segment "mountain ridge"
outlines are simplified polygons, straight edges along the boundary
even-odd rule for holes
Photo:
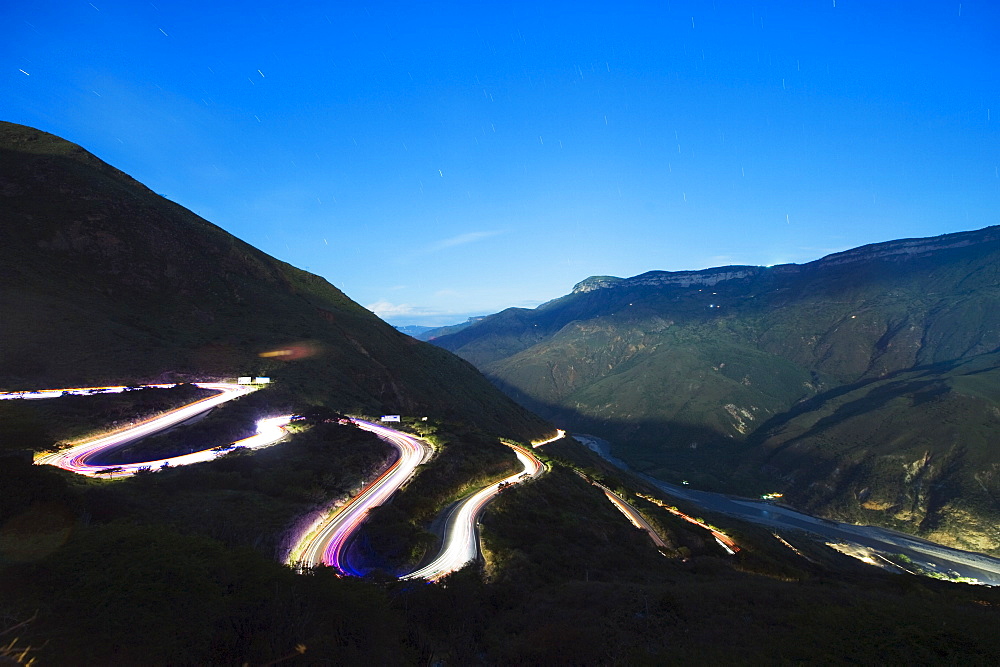
[[[578,283],[578,289],[533,310],[507,309],[456,333],[432,341],[471,361],[513,398],[567,429],[596,434],[614,443],[615,455],[639,469],[675,482],[685,478],[713,489],[747,492],[777,485],[813,511],[838,519],[880,522],[878,512],[857,509],[865,502],[848,496],[881,484],[898,500],[921,495],[902,490],[916,479],[900,462],[891,473],[850,452],[850,442],[892,413],[901,452],[921,429],[934,431],[915,383],[877,384],[916,369],[940,367],[938,385],[943,388],[970,384],[943,366],[994,354],[1000,347],[1000,226],[980,230],[861,246],[805,264],[768,267],[721,267],[694,272],[649,272],[630,278],[595,277]],[[974,499],[976,543],[1000,549],[1000,536],[982,528],[996,516],[989,493],[1000,498],[1000,488],[990,471],[1000,454],[973,422],[984,421],[1000,429],[1000,405],[989,390],[966,420],[931,447],[931,461],[960,461],[935,482],[969,490],[981,482],[991,491]],[[759,430],[815,398],[817,411],[835,406],[840,389],[853,391],[853,407],[829,418],[845,422],[838,428],[812,429],[794,445],[822,462],[825,439],[836,437],[832,467],[798,463],[785,457],[766,461],[751,450],[772,447]],[[905,513],[886,499],[881,516],[886,524],[929,534],[934,524],[947,525],[955,540],[963,522],[954,520],[964,499],[960,496]],[[948,453],[952,443],[968,436],[971,455],[959,459]],[[826,480],[842,459],[844,466],[838,479]],[[934,400],[960,402],[957,391]],[[850,482],[847,469],[866,484]],[[804,492],[826,486],[828,493]]]
[[[277,389],[295,396],[297,401],[330,404],[342,410],[438,413],[441,417],[483,422],[490,431],[509,431],[526,439],[551,429],[498,392],[473,367],[440,349],[399,333],[323,279],[267,255],[152,190],[78,146],[37,129],[0,122],[0,247],[2,251],[0,386],[13,389],[115,382],[135,383],[156,379],[257,375],[274,375]]]
[[[627,278],[608,276],[592,276],[574,285],[570,293],[584,293],[600,289],[617,289],[638,286],[674,285],[683,286],[699,285],[712,286],[724,281],[755,277],[766,272],[783,273],[787,274],[815,268],[820,268],[881,258],[921,256],[940,250],[958,248],[985,242],[1000,241],[1000,226],[993,226],[978,230],[943,234],[935,237],[902,239],[870,244],[831,254],[803,264],[792,263],[767,266],[743,265],[734,265],[694,270],[668,271],[653,270]]]

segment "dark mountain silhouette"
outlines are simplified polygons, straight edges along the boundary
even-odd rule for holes
[[[249,375],[273,375],[276,388],[303,402],[323,403],[344,410],[420,413],[477,423],[490,430],[528,438],[552,429],[493,388],[472,366],[450,354],[396,331],[323,279],[270,257],[151,190],[74,144],[35,129],[0,122],[0,386],[6,389],[71,386]]]

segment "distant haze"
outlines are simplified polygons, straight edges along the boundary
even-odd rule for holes
[[[531,307],[565,293],[588,275],[632,276],[646,271],[808,261],[839,250],[896,238],[930,236],[996,224],[1000,201],[1000,67],[1000,7],[991,1],[875,3],[853,0],[761,1],[409,3],[210,3],[39,0],[5,7],[0,28],[4,67],[0,71],[0,117],[63,136],[269,254],[320,275],[393,324],[443,325],[511,306]]]

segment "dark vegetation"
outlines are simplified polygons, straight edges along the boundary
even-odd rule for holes
[[[340,664],[393,664],[405,660],[401,618],[389,608],[385,592],[363,582],[339,580],[329,570],[303,576],[246,548],[229,548],[214,540],[178,533],[162,525],[115,523],[80,527],[61,548],[38,560],[6,565],[0,572],[0,585],[6,618],[25,618],[36,610],[39,617],[21,633],[22,640],[33,646],[40,664],[188,665],[262,663],[298,656],[297,646],[305,645],[308,656]]]
[[[486,561],[455,574],[440,585],[394,582],[378,569],[365,580],[340,579],[324,568],[300,576],[275,561],[288,521],[371,476],[384,464],[389,447],[369,434],[336,423],[336,413],[324,408],[307,411],[309,419],[288,441],[257,452],[234,452],[212,463],[149,473],[125,480],[92,480],[11,459],[0,467],[0,616],[8,626],[33,618],[17,635],[41,664],[357,664],[500,664],[618,664],[691,662],[939,662],[986,664],[995,653],[996,590],[882,574],[822,547],[800,544],[812,560],[795,556],[764,531],[710,520],[737,538],[744,549],[735,557],[726,556],[701,530],[636,497],[636,483],[580,446],[565,440],[539,450],[550,470],[544,477],[501,494],[486,514],[483,531]],[[431,465],[388,507],[418,526],[480,475],[503,475],[512,464],[508,447],[452,424],[419,425],[440,447],[441,471]],[[580,472],[618,490],[649,515],[670,547],[662,552],[628,522]],[[480,469],[473,463],[481,457],[493,462]]]
[[[511,449],[495,438],[468,427],[430,422],[413,421],[406,426],[433,444],[435,451],[433,458],[418,468],[413,478],[384,506],[373,510],[359,532],[352,549],[352,562],[364,569],[378,569],[398,575],[413,571],[420,563],[436,556],[440,545],[440,535],[432,531],[435,521],[450,504],[521,469]]]

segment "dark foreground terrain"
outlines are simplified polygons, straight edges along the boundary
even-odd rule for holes
[[[1000,610],[1000,590],[883,572],[789,533],[783,536],[801,551],[797,554],[763,530],[708,516],[743,548],[734,557],[725,553],[706,533],[633,494],[642,484],[620,476],[577,443],[565,440],[542,449],[550,470],[539,480],[503,493],[487,512],[482,531],[485,559],[436,585],[397,581],[377,567],[367,579],[341,579],[326,567],[300,574],[276,562],[286,527],[318,501],[351,488],[353,479],[373,475],[388,452],[382,442],[350,427],[327,422],[321,412],[286,442],[258,452],[230,454],[215,462],[146,474],[123,480],[85,479],[51,468],[0,458],[0,618],[11,631],[2,638],[42,664],[481,664],[803,663],[994,664],[1000,648],[995,631]],[[428,466],[394,505],[401,538],[380,542],[378,529],[368,537],[369,557],[388,568],[411,555],[399,540],[421,543],[433,516],[471,473],[452,453],[447,475]],[[668,546],[657,549],[646,533],[634,528],[580,472],[624,493],[647,517]],[[489,438],[439,424],[433,437],[456,453],[471,439],[483,441],[469,451],[485,451]]]

